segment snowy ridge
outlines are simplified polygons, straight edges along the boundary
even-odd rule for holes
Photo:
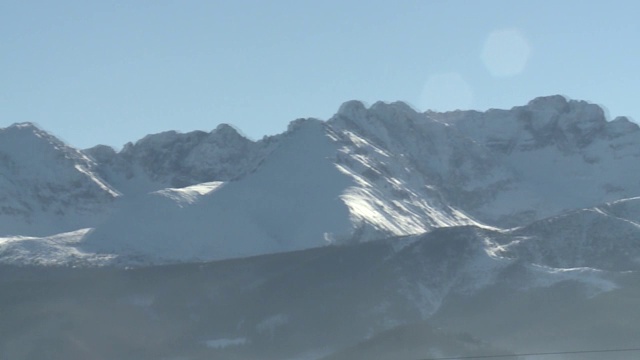
[[[484,113],[469,111],[461,111],[446,113],[429,113],[428,116],[448,124],[479,144],[490,150],[491,156],[499,161],[506,172],[510,174],[509,181],[495,191],[493,199],[480,204],[461,205],[478,218],[490,222],[499,222],[509,226],[524,225],[529,222],[571,210],[595,206],[602,203],[637,196],[640,192],[640,183],[628,174],[640,172],[640,127],[621,117],[609,122],[605,119],[603,110],[599,106],[582,101],[568,100],[560,95],[534,99],[526,106],[515,107],[510,110],[490,110]]]
[[[504,248],[517,252],[523,258],[538,264],[558,268],[571,268],[590,267],[604,270],[617,271],[637,270],[640,265],[640,227],[638,223],[640,219],[640,199],[634,198],[607,204],[592,208],[579,210],[535,222],[527,226],[507,232],[514,240]]]
[[[184,134],[172,131],[147,136],[135,143],[129,143],[117,154],[112,148],[100,145],[84,151],[94,158],[99,164],[97,171],[123,192],[129,194],[149,192],[169,187],[178,188],[205,182],[218,181],[229,181],[240,177],[252,170],[267,156],[275,144],[275,137],[268,137],[258,142],[254,142],[241,135],[231,125],[221,124],[211,132],[197,131]]]

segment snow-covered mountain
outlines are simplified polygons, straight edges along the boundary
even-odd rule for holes
[[[173,132],[150,135],[117,151],[103,145],[79,152],[31,124],[16,124],[0,132],[4,187],[0,231],[7,238],[0,245],[6,260],[9,247],[14,254],[25,242],[17,241],[22,235],[34,239],[63,238],[62,232],[70,233],[69,258],[117,258],[156,263],[223,259],[423,233],[442,227],[471,225],[487,229],[509,229],[568,212],[640,195],[640,182],[632,175],[640,172],[640,133],[638,126],[624,118],[607,121],[600,106],[552,95],[532,100],[529,104],[508,110],[437,112],[420,113],[403,103],[377,103],[368,108],[358,101],[345,102],[330,120],[300,119],[293,122],[285,133],[253,142],[226,124],[208,133],[199,131],[184,134]],[[20,250],[21,258],[47,258],[45,245],[40,254]],[[65,247],[57,243],[54,253],[61,255]]]
[[[552,95],[509,110],[434,112],[419,113],[404,103],[377,103],[369,107],[355,100],[344,103],[330,120],[298,119],[284,133],[252,142],[226,124],[208,132],[152,134],[117,151],[104,145],[85,150],[74,149],[32,124],[15,124],[0,131],[0,310],[0,340],[0,357],[34,359],[45,357],[143,359],[347,359],[441,357],[594,347],[617,348],[636,346],[637,338],[640,256],[640,136],[639,126],[622,117],[608,122],[600,106]]]

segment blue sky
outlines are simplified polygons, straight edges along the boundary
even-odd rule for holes
[[[456,0],[390,1],[277,0],[181,1],[149,0],[107,1],[56,1],[0,0],[0,128],[15,122],[32,121],[80,149],[100,143],[119,147],[144,135],[167,130],[211,130],[221,123],[231,123],[252,139],[284,131],[289,121],[302,117],[329,118],[346,100],[357,99],[367,102],[403,100],[419,110],[436,110],[506,108],[524,104],[536,96],[560,94],[605,105],[611,116],[626,115],[640,120],[640,28],[638,18],[640,7],[636,1],[539,0],[535,1]]]

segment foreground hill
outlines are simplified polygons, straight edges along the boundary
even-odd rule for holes
[[[589,267],[566,269],[532,264],[510,248],[506,253],[498,242],[505,234],[475,227],[443,228],[422,236],[391,239],[347,246],[330,246],[308,250],[209,263],[156,266],[135,269],[40,267],[0,267],[0,353],[11,359],[63,358],[68,359],[104,358],[111,359],[315,359],[355,359],[382,358],[413,359],[421,352],[423,357],[503,354],[524,352],[631,347],[639,340],[637,301],[640,291],[637,264],[632,271],[604,271]],[[608,357],[612,359],[627,359],[631,357]]]

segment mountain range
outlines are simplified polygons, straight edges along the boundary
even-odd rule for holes
[[[469,111],[419,113],[403,103],[377,103],[368,108],[358,101],[346,102],[330,120],[300,119],[292,122],[285,133],[251,142],[228,125],[221,125],[209,133],[197,131],[184,134],[171,132],[149,135],[117,152],[106,145],[78,151],[30,123],[15,124],[0,131],[0,152],[3,191],[0,200],[0,234],[4,237],[2,258],[6,262],[88,262],[143,262],[152,264],[226,259],[424,233],[436,228],[469,225],[485,228],[510,229],[554,216],[640,195],[640,181],[631,174],[640,173],[640,131],[637,125],[622,117],[608,122],[599,106],[558,96],[537,98],[526,105],[509,110]]]
[[[600,105],[549,95],[508,110],[420,112],[401,102],[366,105],[355,100],[344,103],[330,120],[295,119],[284,133],[253,142],[228,125],[220,125],[210,132],[166,132],[147,136],[118,150],[104,145],[77,150],[29,122],[0,129],[0,284],[5,291],[0,296],[0,324],[0,352],[12,358],[41,358],[54,347],[57,358],[87,358],[86,347],[96,358],[143,359],[306,359],[409,358],[527,352],[583,346],[623,347],[634,342],[640,330],[634,311],[640,291],[637,280],[640,263],[640,127],[623,116],[609,121]],[[553,337],[553,330],[562,329],[565,338]],[[135,324],[126,336],[118,332]],[[604,314],[585,321],[586,314]],[[50,345],[28,346],[39,341]]]

